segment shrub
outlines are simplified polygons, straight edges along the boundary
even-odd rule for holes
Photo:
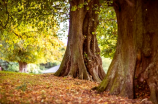
[[[39,65],[33,64],[28,64],[27,67],[27,71],[30,73],[32,73],[36,74],[41,73],[41,71]]]
[[[19,71],[19,67],[18,63],[13,62],[9,62],[7,71],[11,71],[18,72]]]

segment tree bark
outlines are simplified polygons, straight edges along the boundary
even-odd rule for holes
[[[127,0],[113,0],[114,4],[114,7],[116,12],[118,25],[118,33],[117,46],[115,54],[112,62],[110,66],[107,74],[105,78],[102,82],[97,88],[98,91],[108,91],[112,94],[120,95],[125,97],[132,98],[136,98],[137,96],[137,87],[141,85],[142,86],[142,91],[144,90],[145,92],[145,88],[149,88],[150,92],[150,99],[154,104],[158,104],[158,49],[158,11],[158,1],[156,0]]]
[[[100,82],[105,76],[105,73],[102,67],[102,61],[100,55],[100,49],[99,49],[96,37],[96,30],[98,23],[98,13],[97,13],[99,10],[99,1],[97,0],[90,0],[92,1],[84,0],[70,0],[70,12],[69,31],[67,48],[63,59],[59,69],[55,74],[57,76],[70,76],[76,78],[84,79],[88,80],[92,80]],[[72,10],[75,8],[76,8],[76,10]],[[84,3],[88,2],[87,3],[87,4]]]
[[[25,62],[18,62],[19,64],[19,72],[23,72],[26,73],[27,71],[27,63]]]

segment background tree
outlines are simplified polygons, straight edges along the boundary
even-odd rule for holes
[[[61,52],[59,48],[63,44],[58,38],[54,36],[57,30],[57,29],[52,32],[52,30],[50,29],[44,29],[41,31],[39,31],[31,26],[32,25],[25,25],[21,23],[21,25],[15,28],[13,27],[11,27],[11,29],[12,30],[3,32],[3,36],[1,42],[2,43],[1,48],[1,58],[8,61],[15,61],[19,63],[19,71],[23,72],[25,68],[26,69],[27,63],[40,63],[51,62],[57,59],[57,60],[61,60],[62,56]],[[11,39],[12,37],[12,41]],[[26,72],[26,70],[24,71]]]
[[[26,66],[26,62],[37,62],[37,58],[38,59],[44,60],[43,57],[50,59],[49,55],[56,52],[52,52],[52,51],[58,43],[59,41],[55,36],[57,31],[56,29],[61,21],[65,21],[64,20],[61,16],[63,15],[67,17],[66,13],[64,12],[68,9],[65,8],[66,3],[63,1],[58,2],[58,0],[37,0],[39,1],[33,0],[22,0],[18,1],[10,0],[0,0],[0,37],[4,40],[0,40],[2,44],[1,45],[1,46],[6,48],[7,49],[2,48],[0,49],[4,52],[0,52],[6,57],[2,59],[5,59],[15,61],[19,61],[20,65],[20,67],[22,66]],[[7,54],[5,53],[6,49],[9,53]],[[12,41],[10,39],[12,38],[16,38]],[[29,44],[33,42],[33,46]],[[47,53],[51,50],[52,53]],[[29,55],[31,57],[25,57]],[[59,59],[58,54],[56,55]],[[61,17],[59,18],[57,20],[57,17]],[[36,45],[36,48],[32,48],[35,47]],[[26,29],[29,28],[28,30]],[[47,48],[45,47],[48,46]],[[49,47],[52,46],[54,47]],[[46,53],[41,53],[44,52]],[[8,57],[11,56],[13,57]],[[53,57],[52,60],[54,59]],[[44,61],[39,61],[42,62]]]
[[[154,0],[149,0],[151,1],[145,0],[113,0],[113,4],[116,12],[118,27],[118,34],[116,51],[112,62],[110,66],[107,74],[105,78],[102,82],[97,89],[99,91],[108,91],[112,94],[115,94],[130,98],[134,98],[138,97],[136,94],[138,90],[137,89],[140,85],[140,90],[148,92],[144,89],[150,89],[150,99],[154,104],[158,104],[158,88],[158,71],[157,60],[158,56],[157,52],[158,42],[157,44],[158,34],[157,36],[158,30],[158,18],[157,20],[158,15],[157,10],[158,12],[158,1]]]

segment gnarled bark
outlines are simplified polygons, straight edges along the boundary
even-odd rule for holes
[[[118,39],[116,51],[114,58],[109,68],[107,75],[97,89],[99,91],[108,91],[112,94],[115,94],[123,96],[130,98],[135,98],[137,97],[136,92],[137,94],[136,89],[139,86],[140,82],[143,86],[147,86],[141,90],[145,90],[145,88],[149,88],[150,92],[150,99],[154,104],[158,104],[158,64],[157,66],[158,60],[158,11],[158,1],[156,0],[130,0],[131,6],[127,1],[123,0],[113,0],[118,22]]]
[[[73,0],[71,1],[70,2],[70,13],[69,32],[67,48],[63,59],[61,65],[59,69],[55,74],[57,76],[70,76],[75,78],[77,77],[81,79],[94,80],[99,82],[104,78],[105,74],[105,73],[102,67],[102,63],[100,55],[100,50],[97,43],[96,34],[96,28],[98,24],[98,15],[96,12],[99,10],[96,8],[99,8],[99,1],[97,0],[92,0],[88,2],[87,0]],[[87,1],[88,5],[85,5],[80,7],[79,5],[82,5],[86,3]],[[75,8],[78,7],[77,9],[73,11],[73,8]]]

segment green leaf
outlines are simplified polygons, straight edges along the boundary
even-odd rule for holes
[[[86,6],[86,10],[89,10],[91,8],[87,7]]]
[[[79,8],[83,8],[85,6],[83,4],[79,4],[78,7]]]
[[[76,11],[77,10],[77,6],[75,5],[76,6],[72,6],[71,11]]]
[[[99,3],[102,3],[106,0],[99,0]]]

